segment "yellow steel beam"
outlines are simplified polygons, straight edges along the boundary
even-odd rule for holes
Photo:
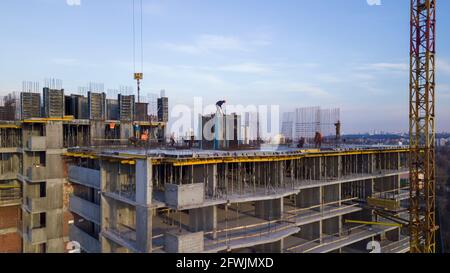
[[[30,119],[26,119],[21,122],[25,123],[46,123],[50,121],[70,121],[74,120],[74,117],[72,116],[65,116],[61,118],[42,118]]]
[[[9,189],[20,188],[20,186],[11,186],[13,185],[10,186],[0,185],[0,189]]]
[[[167,124],[164,122],[154,122],[140,121],[137,121],[133,122],[133,124],[143,126],[151,126],[156,127],[160,126],[164,126]]]
[[[345,220],[345,223],[357,224],[368,225],[379,225],[384,226],[399,227],[403,227],[403,225],[401,224],[396,223],[378,222],[367,221],[353,220]]]
[[[368,197],[367,200],[367,204],[370,206],[374,207],[378,207],[392,211],[396,211],[396,210],[400,209],[400,201],[398,200],[394,200],[378,198]]]
[[[0,128],[3,129],[20,129],[21,127],[22,126],[10,124],[0,124]]]
[[[301,150],[302,154],[273,156],[260,156],[248,157],[244,156],[238,157],[209,158],[169,159],[165,158],[157,159],[151,159],[153,165],[166,164],[171,164],[177,167],[185,166],[206,165],[226,163],[239,163],[262,162],[275,162],[307,158],[327,156],[339,156],[361,154],[391,153],[405,153],[409,151],[408,149],[398,149],[394,150],[380,150],[358,151],[327,152],[321,152],[318,150]],[[117,155],[102,155],[90,153],[73,152],[69,152],[64,154],[66,156],[88,158],[113,158],[120,159],[121,156],[127,160],[146,159],[146,156],[133,154],[121,153]]]
[[[309,153],[287,156],[276,156],[254,157],[234,157],[210,159],[194,159],[196,158],[188,159],[175,159],[163,160],[164,164],[165,163],[173,164],[173,166],[182,166],[203,165],[223,163],[237,163],[260,162],[273,162],[290,160],[294,160],[303,158],[339,156],[350,155],[370,154],[383,153],[405,153],[410,151],[407,149],[397,149],[395,150],[381,150],[359,151],[353,151],[333,152],[325,153],[316,151]]]

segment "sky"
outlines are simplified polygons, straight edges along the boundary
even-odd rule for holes
[[[172,106],[179,104],[193,105],[195,96],[203,98],[205,105],[224,98],[230,104],[280,105],[281,111],[290,111],[300,106],[340,107],[344,133],[361,133],[371,131],[408,132],[409,56],[409,0],[279,0],[143,0],[143,25],[144,71],[143,92],[157,93],[164,88]],[[74,91],[90,82],[104,83],[105,89],[136,85],[133,79],[133,0],[1,0],[0,8],[0,94],[21,90],[22,81],[39,81],[51,77],[63,80],[63,86],[68,93]],[[448,34],[450,23],[450,1],[439,1],[437,36],[437,131],[450,131],[450,43]]]

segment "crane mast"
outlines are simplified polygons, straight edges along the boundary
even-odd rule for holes
[[[411,20],[410,67],[410,239],[411,253],[436,253],[436,233],[437,227],[435,223],[436,218],[435,211],[435,139],[435,61],[436,7],[436,0],[411,0]]]

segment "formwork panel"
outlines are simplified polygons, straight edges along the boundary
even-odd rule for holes
[[[45,117],[52,118],[61,118],[64,116],[65,112],[64,94],[64,90],[58,90],[46,88],[44,88],[43,93],[44,105],[44,109]]]
[[[135,99],[134,95],[126,96],[120,95],[119,93],[118,97],[119,105],[119,119],[122,121],[133,121],[134,117],[135,107]]]
[[[135,106],[136,107],[135,112],[135,121],[145,121],[149,120],[148,115],[148,103],[136,103]]]
[[[111,99],[107,99],[106,105],[107,103],[107,120],[119,120],[119,104],[118,100]]]
[[[37,118],[41,117],[41,98],[39,93],[35,93],[23,92],[22,91],[20,100],[21,102],[21,119],[26,119]]]
[[[168,122],[169,117],[169,113],[168,98],[166,97],[161,97],[163,98],[158,98],[157,102],[158,116],[158,121],[163,122]]]
[[[106,94],[104,93],[98,93],[88,92],[88,100],[89,114],[89,118],[93,120],[105,120],[106,114]]]

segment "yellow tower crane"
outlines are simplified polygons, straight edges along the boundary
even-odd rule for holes
[[[435,183],[435,68],[436,42],[435,38],[436,32],[436,0],[411,0],[410,60],[410,148],[410,245],[412,253],[436,253],[436,217],[435,210],[436,206]]]

